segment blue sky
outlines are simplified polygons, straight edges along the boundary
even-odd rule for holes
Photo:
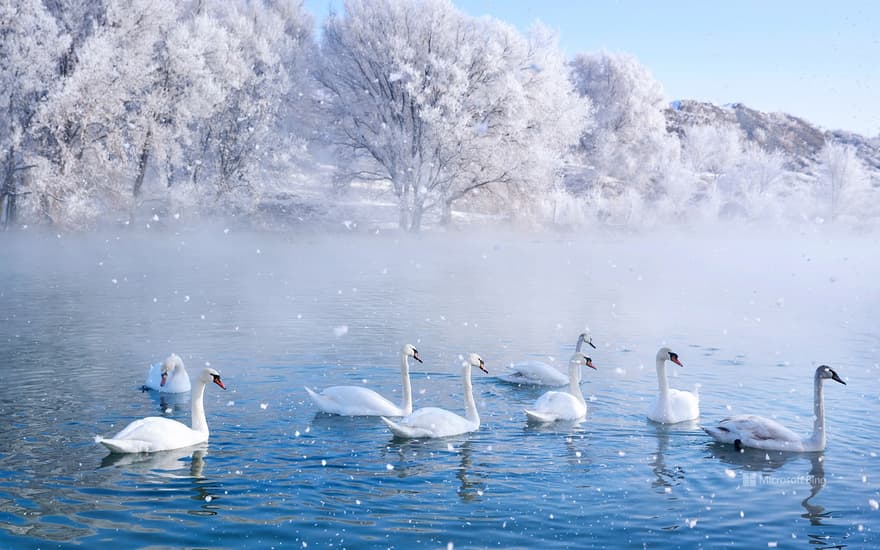
[[[828,129],[845,129],[871,136],[880,135],[880,2],[844,0],[834,2],[777,0],[720,2],[679,0],[663,2],[626,0],[611,1],[523,0],[452,0],[459,9],[472,16],[490,15],[526,31],[536,19],[559,32],[561,46],[568,55],[599,50],[622,51],[636,56],[663,85],[668,99],[698,99],[719,104],[739,102],[760,110],[788,112]],[[305,0],[306,8],[320,20],[331,6],[340,11],[341,0]]]

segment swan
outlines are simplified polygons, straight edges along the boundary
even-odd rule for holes
[[[814,376],[814,428],[811,437],[803,438],[774,420],[764,417],[752,415],[739,415],[721,420],[716,426],[702,428],[718,442],[734,444],[737,448],[748,447],[766,450],[804,452],[823,451],[826,444],[824,399],[823,394],[823,380],[830,379],[846,385],[836,372],[827,365],[821,365],[816,370]]]
[[[145,388],[165,393],[183,393],[191,390],[191,385],[189,376],[182,360],[178,355],[173,353],[161,363],[151,365],[146,379]]]
[[[114,453],[138,453],[164,451],[182,448],[206,442],[210,437],[203,403],[205,387],[211,381],[225,390],[226,387],[217,371],[211,368],[205,368],[197,379],[192,401],[192,428],[178,421],[163,417],[147,417],[132,422],[111,438],[95,437],[95,442],[102,444]]]
[[[581,375],[581,368],[585,366],[596,369],[591,359],[580,352],[576,352],[569,361],[569,387],[567,392],[557,391],[548,391],[537,399],[533,408],[524,410],[529,422],[540,422],[545,423],[560,420],[578,420],[584,418],[587,412],[587,406],[580,387]]]
[[[306,391],[319,409],[326,413],[348,416],[384,416],[399,417],[409,415],[412,411],[412,392],[410,380],[408,358],[411,357],[421,363],[422,361],[416,348],[410,344],[406,344],[401,350],[401,371],[403,391],[402,403],[399,407],[371,389],[357,386],[335,386],[327,388],[320,394],[306,387]]]
[[[437,438],[458,435],[478,430],[480,425],[480,418],[477,411],[473,395],[471,377],[471,367],[477,367],[485,373],[489,373],[483,360],[477,353],[471,353],[463,364],[462,376],[464,388],[465,406],[465,416],[463,417],[444,409],[433,407],[420,408],[396,422],[385,417],[381,417],[396,437],[404,438]]]
[[[541,361],[530,360],[511,364],[508,372],[497,377],[506,382],[524,385],[533,385],[559,387],[569,385],[569,376],[560,372],[555,368]],[[596,347],[592,342],[590,334],[585,332],[579,335],[575,352],[581,352],[582,345],[586,343],[595,349]]]
[[[697,419],[699,415],[699,401],[697,396],[691,392],[669,388],[665,365],[667,359],[680,366],[683,366],[676,354],[666,347],[661,347],[658,351],[656,357],[656,366],[659,388],[659,394],[648,413],[648,418],[653,421],[664,424],[672,424]]]

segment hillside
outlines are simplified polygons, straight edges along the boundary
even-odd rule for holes
[[[827,131],[800,118],[784,113],[767,113],[750,108],[740,103],[722,106],[693,100],[679,100],[673,102],[665,112],[668,130],[681,136],[688,125],[715,125],[726,123],[738,126],[748,140],[756,142],[769,151],[780,150],[786,155],[790,170],[809,173],[818,160],[818,154],[828,141],[845,143],[856,147],[858,154],[873,171],[875,181],[880,181],[880,141],[877,137],[870,139],[858,134],[838,130]]]

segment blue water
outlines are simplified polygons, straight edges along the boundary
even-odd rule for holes
[[[0,233],[0,419],[0,547],[380,548],[764,547],[864,547],[880,545],[880,459],[876,436],[880,402],[877,238],[833,234],[672,236],[542,235],[453,233],[423,236],[246,234],[221,228],[192,231],[168,229],[91,235]],[[652,357],[662,344],[678,352],[685,366],[671,375],[672,387],[700,390],[703,422],[749,412],[773,416],[799,433],[812,427],[812,372],[818,364],[829,363],[849,384],[826,386],[829,443],[822,454],[741,453],[714,443],[693,423],[662,428],[644,417],[657,386]],[[484,356],[491,375],[474,372],[474,388],[483,423],[479,432],[442,441],[397,441],[379,420],[318,414],[302,388],[361,383],[399,401],[399,348],[407,342],[417,345],[425,364],[413,365],[415,405],[463,410],[458,356],[474,350]],[[111,435],[132,420],[159,413],[189,423],[189,398],[165,399],[140,390],[150,364],[173,352],[182,356],[191,373],[208,364],[222,373],[227,392],[211,385],[205,395],[211,441],[198,448],[152,455],[114,456],[92,441],[95,434]],[[578,425],[529,427],[522,412],[542,391],[504,384],[493,377],[513,361],[538,358],[564,368],[579,332],[589,327],[598,350],[589,350],[598,370],[584,373],[589,419]]]

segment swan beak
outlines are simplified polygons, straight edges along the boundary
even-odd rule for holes
[[[225,390],[226,390],[226,386],[218,375],[214,375],[213,378],[213,382],[220,387]]]
[[[597,349],[595,345],[593,344],[591,340],[588,340],[587,342],[592,348]]]
[[[161,375],[160,387],[164,387],[167,381],[168,373],[166,372],[162,372]]]
[[[678,365],[683,367],[684,366],[680,361],[678,358],[677,354],[670,353],[669,360]]]
[[[597,368],[593,363],[591,359],[592,358],[587,358],[585,365],[595,370],[597,370]]]
[[[490,372],[486,369],[486,368],[483,360],[481,359],[478,366],[480,370],[487,374]]]
[[[846,382],[840,378],[836,372],[832,374],[832,380],[833,380],[840,383],[844,385],[846,385]]]
[[[413,358],[419,362],[419,363],[423,363],[422,359],[420,357],[418,352],[416,351],[414,351]]]

